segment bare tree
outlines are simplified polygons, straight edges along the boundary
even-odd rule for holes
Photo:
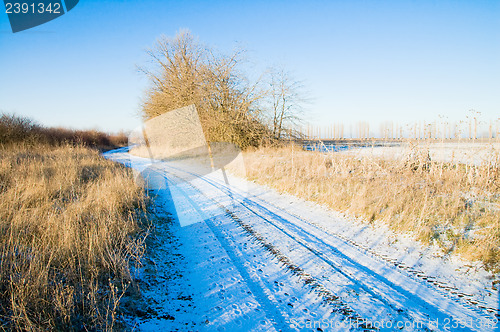
[[[302,83],[293,79],[290,74],[282,69],[273,69],[269,71],[268,88],[268,96],[270,107],[270,112],[273,137],[279,139],[282,137],[283,133],[288,132],[291,127],[300,121],[300,116],[303,110],[303,106],[306,101],[303,95],[303,87]]]

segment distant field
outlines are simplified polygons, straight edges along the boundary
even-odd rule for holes
[[[358,156],[364,156],[390,158],[399,159],[404,158],[413,152],[417,151],[424,152],[428,152],[431,160],[438,162],[457,163],[479,165],[483,163],[491,163],[495,161],[500,154],[500,143],[474,142],[465,141],[467,142],[424,142],[408,143],[406,142],[391,146],[379,146],[359,148],[355,147],[344,152]]]
[[[446,140],[444,141],[436,140],[346,140],[326,141],[314,140],[306,140],[302,142],[303,149],[308,151],[331,152],[343,152],[358,156],[379,157],[394,159],[399,159],[404,158],[416,152],[422,152],[429,153],[429,157],[434,161],[478,165],[482,163],[488,163],[500,153],[500,142],[493,140],[478,140],[477,141],[467,140]]]

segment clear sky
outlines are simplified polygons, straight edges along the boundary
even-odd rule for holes
[[[365,121],[375,124],[389,120],[401,123],[423,120],[432,121],[442,115],[451,120],[464,120],[470,108],[480,112],[484,120],[500,119],[500,1],[377,0],[371,1],[272,1],[164,1],[127,1],[81,0],[74,9],[61,17],[36,28],[13,34],[2,4],[0,15],[0,111],[29,116],[46,125],[79,128],[97,128],[109,131],[134,128],[139,122],[140,100],[147,86],[146,79],[136,70],[136,65],[143,65],[147,60],[144,50],[151,46],[160,35],[174,36],[179,29],[187,28],[204,43],[229,53],[236,46],[245,47],[257,71],[268,66],[282,66],[291,71],[297,79],[303,80],[312,102],[308,106],[307,121],[318,124]]]

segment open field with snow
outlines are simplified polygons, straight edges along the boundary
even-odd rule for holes
[[[494,142],[490,143],[463,141],[465,142],[421,142],[401,143],[397,145],[388,147],[384,146],[367,147],[359,148],[354,148],[343,151],[343,152],[357,156],[363,156],[389,158],[398,159],[405,158],[412,153],[418,152],[423,153],[427,153],[432,161],[441,162],[445,162],[454,164],[459,163],[464,164],[479,165],[483,163],[489,163],[496,162],[500,155],[500,143]]]

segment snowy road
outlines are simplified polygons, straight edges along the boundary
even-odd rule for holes
[[[160,217],[150,240],[147,258],[144,268],[138,276],[147,308],[137,317],[129,318],[138,330],[233,331],[342,331],[346,330],[417,331],[496,331],[497,300],[494,293],[482,294],[482,298],[458,288],[390,256],[369,248],[361,243],[368,231],[358,226],[360,234],[359,239],[335,231],[334,223],[349,224],[346,220],[336,221],[319,209],[310,208],[296,200],[292,200],[240,179],[225,176],[221,171],[200,177],[182,165],[174,163],[156,162],[115,151],[104,155],[108,158],[134,168],[158,186],[153,192],[157,213]]]

